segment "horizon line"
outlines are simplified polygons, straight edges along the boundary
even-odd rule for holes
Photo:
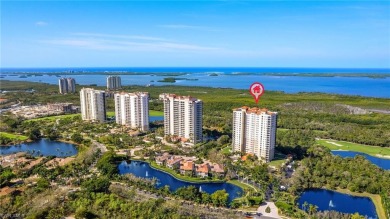
[[[267,66],[269,67],[262,66],[264,67],[256,66],[156,66],[152,67],[144,66],[97,66],[81,67],[77,66],[67,67],[60,67],[56,66],[58,67],[0,67],[0,69],[36,69],[43,68],[41,69],[57,68],[62,69],[67,68],[71,69],[72,68],[269,68],[290,69],[297,68],[306,69],[304,68],[311,69],[389,69],[390,71],[390,67],[273,67]]]

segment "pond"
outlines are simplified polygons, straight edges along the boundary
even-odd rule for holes
[[[369,218],[377,218],[376,210],[374,205],[370,198],[364,197],[359,197],[341,193],[328,190],[324,189],[312,189],[304,191],[298,201],[300,209],[304,209],[303,205],[305,201],[306,203],[318,206],[318,211],[332,210],[340,212],[353,214],[357,212],[361,215],[365,215]]]
[[[164,120],[164,116],[149,116],[149,122],[162,121]]]
[[[40,140],[28,143],[18,144],[20,145],[4,146],[0,146],[0,155],[4,155],[11,154],[19,152],[26,152],[34,156],[48,156],[67,157],[72,156],[77,154],[77,148],[73,144],[62,142],[56,141],[52,141],[48,139],[40,139]]]
[[[131,173],[138,177],[149,178],[157,178],[157,188],[164,187],[162,186],[168,185],[171,191],[174,191],[181,187],[193,185],[202,191],[206,192],[210,194],[216,191],[225,189],[229,194],[229,203],[234,199],[241,196],[243,192],[241,188],[232,184],[228,183],[194,183],[186,182],[179,180],[164,172],[151,168],[149,164],[145,162],[137,161],[133,161],[129,162],[123,161],[118,167],[120,175],[121,174]]]
[[[385,170],[390,170],[390,159],[382,158],[377,157],[369,155],[364,153],[351,151],[333,150],[331,151],[333,155],[337,155],[342,157],[345,158],[350,157],[352,158],[358,155],[364,156],[365,158],[374,164]]]

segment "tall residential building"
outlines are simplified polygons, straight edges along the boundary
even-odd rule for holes
[[[83,121],[84,120],[95,121],[104,122],[106,119],[106,103],[105,92],[101,90],[95,90],[91,88],[83,88],[80,92],[81,112]]]
[[[75,93],[76,89],[75,88],[75,79],[73,78],[60,78],[59,81],[59,91],[61,94],[70,93]]]
[[[184,141],[188,141],[191,143],[197,143],[203,141],[202,132],[202,125],[203,103],[202,101],[192,97],[188,96],[177,96],[174,94],[160,94],[159,98],[163,100],[164,104],[164,128],[165,136],[169,135],[176,136],[180,138]]]
[[[114,90],[121,89],[121,78],[118,76],[108,76],[107,79],[107,89],[110,90]]]
[[[270,162],[274,157],[274,152],[276,137],[277,112],[272,112],[265,109],[253,108],[245,107],[246,106],[233,110],[233,122],[232,147],[233,151],[237,151],[254,154],[259,158],[263,158],[266,162]]]
[[[143,131],[149,131],[149,109],[148,105],[149,95],[148,93],[136,92],[138,93],[118,93],[114,95],[115,107],[116,123],[129,126],[132,128],[137,128]]]

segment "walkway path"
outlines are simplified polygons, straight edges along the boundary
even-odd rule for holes
[[[261,214],[262,216],[274,218],[281,218],[278,213],[278,210],[274,203],[275,202],[268,202],[261,204],[258,209],[257,212]],[[270,213],[266,213],[265,209],[268,207],[269,206],[271,210]]]

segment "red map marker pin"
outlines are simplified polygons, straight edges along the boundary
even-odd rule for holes
[[[257,104],[261,95],[263,95],[264,91],[264,87],[261,83],[257,82],[256,82],[254,83],[250,86],[250,87],[249,91],[254,98],[256,103]]]

